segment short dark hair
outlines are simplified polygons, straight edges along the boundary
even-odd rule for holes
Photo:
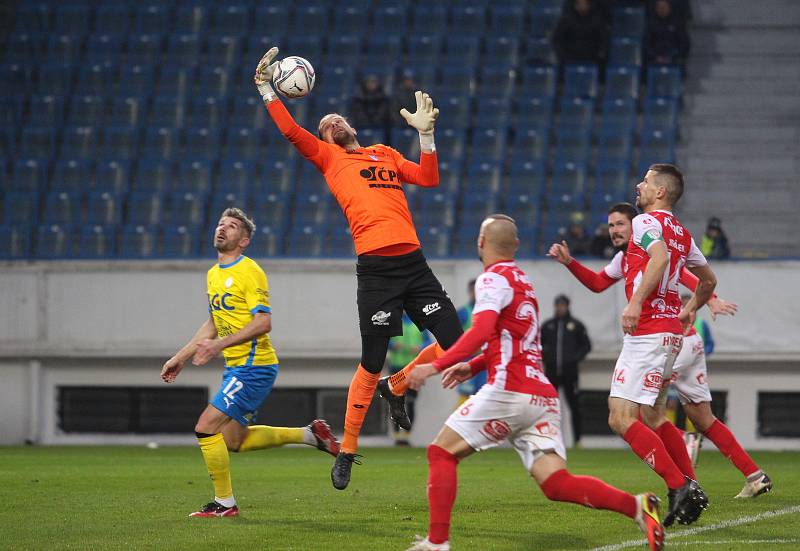
[[[554,304],[563,303],[567,306],[569,307],[570,303],[570,301],[569,297],[564,294],[560,294],[556,296],[554,300]]]
[[[256,226],[254,222],[242,209],[235,207],[231,207],[224,210],[220,216],[220,219],[224,217],[233,217],[241,222],[243,227],[247,233],[248,237],[252,237],[256,230]]]
[[[654,164],[649,167],[649,170],[655,172],[664,178],[670,203],[674,205],[682,196],[684,188],[684,180],[681,172],[675,165],[663,163],[661,164]]]
[[[631,221],[639,214],[638,210],[631,204],[627,202],[621,202],[613,204],[609,207],[608,212],[609,216],[612,213],[620,213],[624,215]]]

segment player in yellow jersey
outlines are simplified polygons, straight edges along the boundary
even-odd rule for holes
[[[225,360],[225,370],[220,389],[200,416],[194,429],[215,491],[215,499],[189,516],[210,517],[238,516],[239,512],[233,493],[229,465],[229,451],[242,452],[270,448],[292,443],[312,445],[336,457],[339,451],[339,445],[326,422],[318,419],[305,427],[290,428],[253,425],[258,409],[271,390],[278,372],[278,359],[268,335],[271,329],[271,312],[266,274],[257,263],[243,254],[255,229],[255,224],[239,208],[228,208],[222,213],[214,234],[214,245],[218,252],[218,263],[209,270],[207,278],[209,316],[190,341],[162,366],[161,377],[167,383],[172,383],[191,357],[193,365],[202,366],[222,352]]]

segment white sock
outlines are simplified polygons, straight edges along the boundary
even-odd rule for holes
[[[227,498],[220,498],[215,496],[214,500],[221,505],[222,505],[229,508],[235,506],[236,506],[236,501],[234,496],[231,496]]]
[[[303,437],[305,445],[315,446],[316,448],[317,442],[316,438],[312,432],[310,426],[306,426],[304,430]]]

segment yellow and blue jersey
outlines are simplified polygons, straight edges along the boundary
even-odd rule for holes
[[[236,260],[227,264],[216,264],[207,273],[207,288],[210,313],[219,337],[225,337],[239,331],[252,320],[255,314],[259,312],[270,313],[269,290],[266,274],[256,262],[245,256],[241,256]],[[247,342],[224,349],[223,354],[227,367],[260,366],[278,364],[278,358],[268,335],[264,334]]]

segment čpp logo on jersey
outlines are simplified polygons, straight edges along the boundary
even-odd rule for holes
[[[366,180],[370,182],[374,182],[378,181],[383,182],[395,182],[399,180],[397,172],[396,171],[382,167],[373,166],[360,170],[359,175]]]
[[[389,325],[388,319],[390,318],[391,312],[388,313],[383,311],[378,311],[372,316],[371,320],[374,325],[380,325],[382,326]]]
[[[496,419],[493,419],[486,422],[483,428],[480,432],[484,433],[489,438],[498,442],[505,440],[511,432],[510,426],[505,421]]]
[[[645,390],[658,392],[662,386],[662,373],[658,370],[652,370],[645,374],[644,381],[644,388]]]
[[[422,310],[425,315],[428,316],[435,312],[439,310],[441,310],[441,305],[437,302],[429,304],[428,304],[424,306]]]
[[[225,293],[221,295],[217,293],[212,296],[209,296],[209,307],[211,311],[221,311],[219,310],[233,311],[236,307],[231,305],[227,302],[232,296],[230,293]]]

